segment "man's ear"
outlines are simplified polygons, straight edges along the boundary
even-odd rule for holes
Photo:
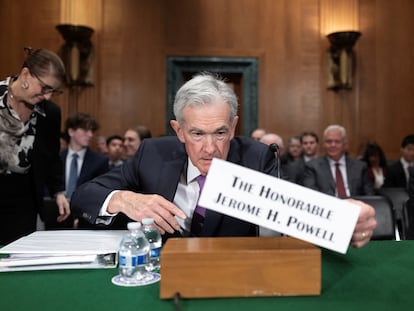
[[[184,134],[183,136],[183,131],[178,121],[176,120],[170,120],[170,124],[173,129],[177,135],[177,136],[182,143],[185,143]]]
[[[238,116],[235,116],[231,126],[231,139],[235,136],[235,132],[236,128],[239,118]]]

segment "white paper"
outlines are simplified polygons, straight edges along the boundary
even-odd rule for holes
[[[78,268],[104,268],[117,266],[117,253],[122,238],[127,231],[123,230],[59,230],[57,231],[37,231],[33,233],[7,245],[0,249],[0,253],[9,255],[9,257],[0,259],[0,271],[35,270],[63,269]]]
[[[360,212],[360,207],[347,201],[306,188],[226,161],[214,159],[208,173],[199,203],[203,207],[271,229],[341,253],[346,253],[353,232]]]

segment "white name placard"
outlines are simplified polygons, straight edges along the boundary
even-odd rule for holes
[[[204,187],[198,204],[212,210],[265,227],[282,233],[344,254],[347,250],[357,221],[360,210],[359,206],[343,200],[250,169],[222,160],[214,159],[208,173]]]

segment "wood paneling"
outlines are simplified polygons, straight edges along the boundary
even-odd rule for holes
[[[93,23],[96,28],[93,38],[96,55],[96,82],[94,87],[83,91],[79,96],[78,109],[96,114],[101,124],[101,134],[108,135],[116,133],[122,134],[127,127],[142,124],[149,126],[155,136],[165,134],[166,76],[166,59],[167,55],[184,56],[209,56],[256,57],[259,61],[259,97],[258,116],[259,126],[282,135],[285,139],[304,130],[312,130],[320,134],[329,123],[341,123],[348,129],[350,141],[350,153],[355,155],[367,140],[376,140],[383,146],[389,158],[398,158],[399,145],[403,136],[414,131],[412,123],[414,112],[411,74],[414,70],[414,40],[410,33],[414,26],[414,2],[410,0],[351,0],[169,0],[159,1],[137,0],[94,0],[88,4],[88,13],[78,16],[85,23]],[[68,0],[38,0],[35,7],[29,0],[0,0],[0,24],[4,30],[1,34],[2,42],[6,43],[0,51],[1,62],[0,73],[4,76],[18,70],[24,58],[22,47],[28,44],[57,51],[62,41],[54,26],[77,13],[68,12]],[[336,11],[342,20],[351,14],[353,24],[358,26],[362,34],[355,46],[357,65],[353,91],[335,92],[326,90],[326,51],[328,43],[324,32],[328,21],[339,19],[325,15],[328,10]],[[68,93],[56,100],[61,105],[65,118],[68,111]],[[77,10],[82,1],[75,2]]]

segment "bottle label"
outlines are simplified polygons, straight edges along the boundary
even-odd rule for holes
[[[144,265],[148,263],[147,257],[144,253],[143,255],[131,256],[120,256],[119,261],[119,265],[122,267],[135,267],[140,265]]]
[[[150,252],[150,257],[152,258],[156,257],[160,257],[160,255],[161,247],[157,247],[159,248],[152,248]]]

